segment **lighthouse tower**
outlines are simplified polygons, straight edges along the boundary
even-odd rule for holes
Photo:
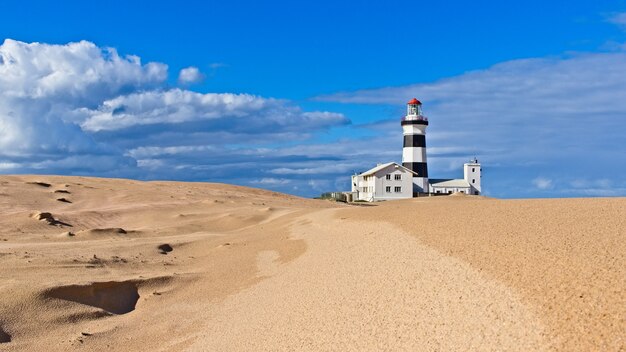
[[[428,124],[428,119],[422,115],[422,103],[418,100],[414,98],[407,103],[407,115],[401,121],[401,125],[403,129],[404,142],[403,147],[402,165],[416,173],[418,175],[413,177],[413,195],[415,196],[419,193],[429,193],[429,189],[427,163],[426,152],[425,131]]]

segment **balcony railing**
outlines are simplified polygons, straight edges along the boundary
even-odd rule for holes
[[[403,116],[401,119],[401,121],[428,121],[428,118],[424,116],[420,115],[416,115],[418,116]]]

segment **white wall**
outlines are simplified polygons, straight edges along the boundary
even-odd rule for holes
[[[458,192],[462,192],[466,194],[474,194],[469,192],[471,192],[471,188],[463,187],[433,187],[431,184],[431,193],[437,194],[438,190],[440,194],[445,194]]]
[[[406,170],[395,165],[391,165],[370,176],[352,176],[352,181],[357,184],[352,186],[352,192],[355,192],[355,200],[372,201],[401,199],[412,198],[413,186],[413,173]],[[401,192],[395,192],[395,187],[401,187]],[[395,180],[395,175],[400,175],[401,180]],[[386,186],[391,187],[390,192],[386,192]],[[388,173],[390,176],[390,180],[385,179]]]
[[[481,193],[481,165],[478,163],[464,163],[464,178],[470,185],[472,189],[470,194],[476,194],[476,192]]]
[[[375,178],[373,175],[372,177],[356,176],[356,181],[357,179],[356,186],[353,190],[356,194],[356,200],[371,201],[373,200],[373,192],[375,184]]]
[[[427,126],[426,125],[418,124],[415,124],[411,125],[404,125],[402,126],[404,135],[415,134],[425,134],[425,131]]]
[[[376,179],[375,192],[374,196],[375,200],[388,200],[412,198],[413,186],[413,174],[402,168],[395,168],[395,165],[391,165],[386,168],[378,171],[376,174]],[[401,187],[401,192],[395,192],[395,187]],[[395,180],[395,175],[400,175],[401,180]],[[391,192],[386,192],[386,187],[390,187]],[[388,173],[391,179],[387,181],[386,176]]]
[[[426,162],[426,148],[418,147],[404,147],[403,150],[402,158],[403,162]]]

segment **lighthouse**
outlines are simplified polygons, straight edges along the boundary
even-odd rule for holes
[[[421,194],[432,195],[463,194],[478,196],[482,194],[482,168],[476,157],[464,165],[464,179],[441,179],[429,178],[426,153],[426,129],[429,124],[428,119],[422,114],[422,103],[414,97],[407,104],[407,113],[401,120],[403,135],[402,165],[392,162],[381,164],[367,171],[352,175],[351,180],[352,187],[350,192],[345,192],[344,201],[375,201],[414,198]]]
[[[427,166],[426,147],[425,132],[428,125],[428,119],[422,115],[422,105],[420,101],[414,98],[407,103],[407,115],[401,119],[404,140],[403,144],[402,165],[416,173],[413,179],[413,195],[415,196],[420,193],[429,193],[428,170]]]
[[[351,176],[351,191],[343,193],[345,201],[374,201],[415,198],[421,194],[433,195],[464,194],[477,196],[482,194],[481,165],[476,158],[464,164],[464,179],[439,179],[429,178],[427,165],[425,132],[429,122],[422,112],[422,103],[414,98],[407,103],[407,114],[400,120],[403,131],[403,142],[402,165],[392,162],[377,165],[369,170]]]

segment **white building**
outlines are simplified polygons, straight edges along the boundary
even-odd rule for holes
[[[464,179],[430,179],[430,193],[435,194],[448,194],[457,192],[474,195],[481,195],[481,166],[477,159],[473,159],[472,161],[464,164]]]
[[[382,164],[360,174],[352,176],[352,188],[353,200],[369,201],[386,200],[404,199],[413,197],[413,179],[416,175],[413,171],[394,162]]]

